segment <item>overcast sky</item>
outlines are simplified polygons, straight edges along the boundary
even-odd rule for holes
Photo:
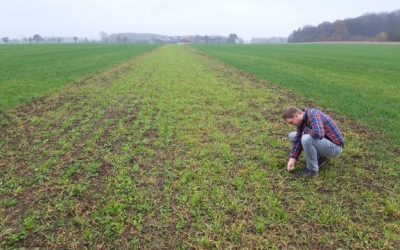
[[[19,38],[32,36],[37,33],[43,36],[75,36],[99,39],[99,32],[104,31],[109,34],[122,32],[145,33],[152,33],[168,35],[226,35],[234,33],[246,40],[256,37],[287,36],[294,30],[305,25],[316,25],[324,21],[331,21],[359,16],[363,14],[390,11],[400,9],[400,0],[394,0],[242,0],[177,0],[173,1],[151,0],[0,0],[0,37]]]

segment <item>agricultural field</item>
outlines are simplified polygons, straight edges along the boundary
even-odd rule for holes
[[[40,97],[75,81],[78,81],[107,68],[127,60],[135,56],[158,47],[154,45],[138,45],[134,46],[130,45],[77,45],[14,45],[0,46],[0,110],[12,108],[24,103],[36,97]]]
[[[386,136],[358,121],[342,114],[342,109],[328,108],[295,92],[280,87],[258,77],[222,63],[218,60],[190,47],[169,45],[160,47],[51,92],[17,107],[0,112],[0,248],[41,247],[46,248],[155,249],[215,248],[220,249],[294,248],[319,249],[400,249],[400,150]],[[346,138],[346,146],[340,158],[332,160],[321,171],[320,177],[315,179],[299,179],[285,169],[290,145],[286,137],[293,128],[282,122],[281,113],[284,108],[293,105],[318,107],[332,115],[338,122]]]
[[[400,89],[400,44],[387,44],[383,45],[373,44],[291,44],[289,45],[256,45],[234,46],[196,46],[194,47],[213,56],[225,63],[232,65],[242,70],[279,85],[292,90],[308,99],[316,102],[323,107],[331,108],[375,130],[382,132],[396,144],[400,145]]]

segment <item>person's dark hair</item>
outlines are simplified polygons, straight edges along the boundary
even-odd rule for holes
[[[303,111],[301,110],[297,107],[293,106],[289,107],[284,111],[282,118],[283,116],[283,119],[293,118],[295,114],[301,113]]]

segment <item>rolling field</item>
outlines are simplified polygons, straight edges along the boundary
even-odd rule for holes
[[[0,111],[6,109],[13,108],[30,100],[35,97],[39,97],[51,92],[75,81],[81,80],[91,75],[142,53],[147,52],[157,47],[154,45],[89,45],[8,45],[6,46],[0,46]]]
[[[398,249],[400,245],[400,150],[378,133],[358,122],[333,111],[324,109],[337,120],[346,138],[346,147],[341,157],[330,162],[316,179],[297,179],[285,169],[290,146],[286,135],[294,129],[282,122],[281,113],[284,108],[293,104],[319,107],[307,99],[222,63],[201,52],[185,46],[163,46],[139,56],[13,109],[0,113],[0,248],[33,247],[55,248],[184,249],[190,248],[209,249],[305,248],[310,249]]]
[[[256,45],[234,46],[194,46],[194,47],[215,57],[224,62],[269,81],[294,91],[324,107],[331,108],[364,124],[373,129],[384,133],[398,145],[400,144],[400,97],[400,45],[320,44],[292,44],[290,45]]]

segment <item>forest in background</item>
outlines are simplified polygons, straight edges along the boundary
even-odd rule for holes
[[[397,11],[370,14],[366,14],[356,18],[351,18],[343,20],[337,20],[334,22],[324,22],[315,27],[313,26],[307,25],[292,32],[288,39],[288,43],[307,42],[341,41],[364,41],[387,42],[393,42],[400,41],[400,10],[395,10]]]

